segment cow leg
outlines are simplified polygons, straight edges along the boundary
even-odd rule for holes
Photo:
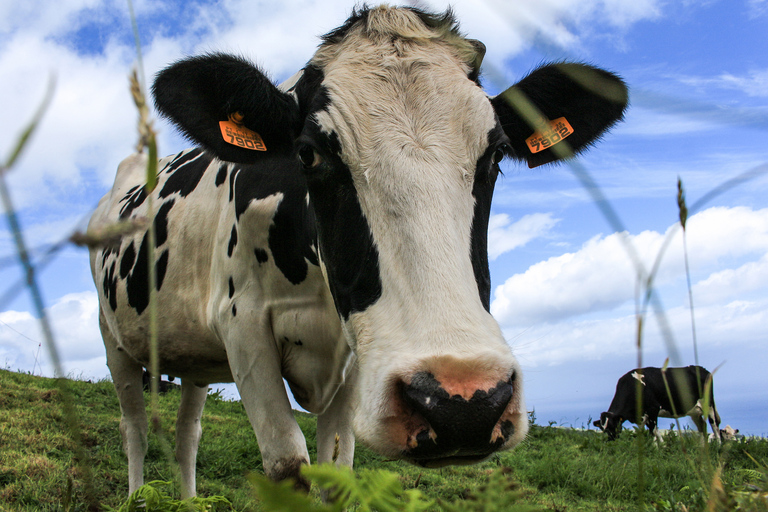
[[[713,397],[710,402],[710,408],[708,418],[708,420],[717,441],[719,442],[723,441],[719,427],[721,421],[719,415],[717,411],[714,402]]]
[[[663,439],[660,432],[658,428],[658,416],[648,414],[644,422],[647,427],[651,433],[654,437],[654,443],[658,445],[663,442]]]
[[[326,411],[318,416],[317,431],[317,460],[319,464],[331,462],[336,448],[336,438],[338,434],[338,453],[335,461],[337,466],[341,465],[353,467],[355,440],[352,425],[353,405],[352,401],[356,383],[357,369],[356,363],[351,363],[344,385],[340,387]]]
[[[689,415],[692,420],[696,426],[697,430],[701,433],[702,436],[706,437],[707,433],[706,422],[705,422],[701,413],[701,409],[697,406]]]
[[[121,411],[120,430],[122,437],[124,451],[128,459],[128,474],[129,494],[133,492],[143,485],[143,464],[147,449],[147,435],[148,427],[143,392],[142,379],[143,367],[132,358],[119,348],[116,340],[109,330],[102,315],[100,315],[100,326],[106,350],[107,362],[120,405]]]
[[[261,337],[255,336],[252,327],[256,322],[245,322],[250,328],[248,332],[236,333],[230,332],[227,338],[234,341],[226,347],[231,370],[240,394],[242,403],[256,435],[266,475],[274,480],[294,479],[298,488],[309,491],[309,484],[300,474],[301,466],[309,463],[309,457],[304,437],[295,419],[281,374],[281,362],[276,345],[271,334],[263,333]],[[258,339],[257,343],[243,342],[249,339]]]
[[[176,429],[176,458],[179,464],[182,484],[181,494],[183,499],[196,496],[196,458],[200,439],[202,432],[201,419],[207,395],[208,386],[198,386],[186,380],[182,380],[181,391],[181,401],[177,416]]]

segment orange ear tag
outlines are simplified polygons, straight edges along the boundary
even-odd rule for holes
[[[227,143],[246,149],[258,151],[268,151],[263,140],[259,134],[247,128],[240,123],[244,117],[239,113],[230,114],[228,121],[220,121],[220,128],[222,136]]]
[[[536,132],[525,141],[532,153],[537,153],[545,150],[560,142],[567,137],[574,133],[574,130],[565,118],[562,117],[549,122],[549,129],[543,133]]]

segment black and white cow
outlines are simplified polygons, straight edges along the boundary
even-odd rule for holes
[[[181,378],[182,394],[177,426],[177,452],[185,495],[195,494],[195,461],[207,384],[234,381],[258,440],[266,474],[273,478],[299,477],[300,465],[310,463],[305,441],[292,413],[283,378],[301,407],[318,414],[318,462],[331,460],[336,433],[341,437],[339,463],[352,465],[355,436],[382,454],[429,467],[477,462],[519,443],[528,432],[520,368],[489,310],[490,296],[487,232],[492,194],[502,158],[509,156],[536,166],[557,159],[549,145],[559,133],[531,138],[534,131],[517,110],[533,107],[550,120],[566,119],[559,132],[575,152],[587,147],[624,115],[627,89],[616,75],[587,65],[562,63],[540,67],[508,91],[528,98],[525,105],[512,106],[502,95],[490,98],[480,87],[478,76],[484,45],[461,36],[451,13],[432,15],[416,9],[383,7],[357,9],[343,26],[327,34],[305,69],[279,88],[243,58],[220,54],[193,57],[174,64],[157,75],[153,88],[157,108],[200,147],[160,160],[152,213],[143,183],[147,157],[137,153],[120,164],[113,189],[103,198],[90,223],[94,227],[138,216],[153,217],[157,232],[153,262],[148,261],[149,236],[140,233],[90,255],[101,306],[100,322],[110,368],[122,408],[121,429],[129,463],[129,489],[141,486],[147,427],[141,385],[142,365],[149,364],[147,267],[151,262],[157,270],[160,372]]]
[[[702,367],[692,365],[679,368],[669,368],[665,370],[667,385],[660,368],[650,367],[632,370],[619,379],[614,397],[607,412],[603,412],[593,424],[608,434],[609,439],[615,439],[619,432],[624,421],[646,425],[658,441],[662,440],[657,428],[658,417],[675,418],[690,416],[701,433],[706,436],[707,428],[704,420],[702,399],[707,389],[709,406],[708,419],[715,438],[720,440],[720,419],[715,406],[712,382],[706,385],[711,373]],[[641,406],[639,414],[637,405],[638,387],[641,386]]]

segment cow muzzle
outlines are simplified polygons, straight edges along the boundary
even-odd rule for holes
[[[506,380],[479,386],[470,395],[465,386],[460,393],[451,386],[447,378],[444,385],[430,372],[423,371],[415,374],[407,381],[402,381],[399,387],[401,403],[405,413],[410,417],[405,450],[402,457],[424,467],[439,467],[451,464],[468,464],[481,461],[506,445],[515,431],[509,406],[514,394],[515,372]]]

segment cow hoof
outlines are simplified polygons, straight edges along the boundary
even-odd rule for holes
[[[267,476],[274,481],[292,480],[294,483],[294,489],[301,492],[309,493],[311,485],[309,481],[301,475],[301,467],[309,463],[303,458],[293,458],[291,459],[284,459],[277,461],[270,471],[267,472]]]

